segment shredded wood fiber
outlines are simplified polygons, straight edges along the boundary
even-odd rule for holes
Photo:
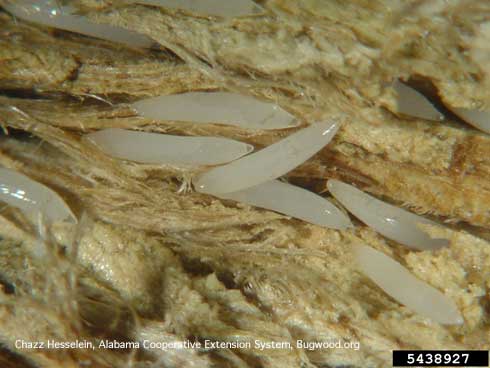
[[[490,349],[490,137],[455,119],[433,122],[397,115],[392,80],[399,78],[432,87],[439,102],[456,107],[490,107],[490,48],[481,32],[490,3],[483,1],[371,1],[261,0],[266,14],[227,20],[201,17],[181,11],[111,1],[75,0],[70,3],[89,19],[137,31],[156,40],[153,50],[137,50],[17,20],[0,9],[0,123],[5,132],[0,138],[0,166],[15,169],[59,192],[81,220],[77,225],[58,224],[45,232],[33,225],[21,211],[4,206],[0,214],[0,340],[0,365],[8,367],[80,367],[88,361],[95,367],[321,367],[389,367],[393,349]],[[198,193],[191,189],[191,179],[206,169],[140,164],[111,158],[82,138],[85,132],[112,127],[189,136],[222,136],[253,144],[256,150],[271,144],[300,128],[273,131],[249,130],[231,126],[158,121],[139,117],[127,103],[146,97],[183,92],[225,90],[273,100],[306,123],[339,115],[344,124],[330,145],[286,176],[289,181],[324,195],[329,177],[356,184],[360,189],[448,225],[445,229],[430,227],[427,231],[450,240],[450,246],[434,253],[410,251],[357,221],[354,229],[342,231],[326,229],[268,211]],[[465,320],[462,326],[441,326],[397,303],[355,268],[351,246],[362,242],[391,256],[419,278],[453,298]],[[123,349],[67,350],[18,349],[15,341],[91,341],[96,345],[105,339],[123,341],[250,341],[253,348],[194,350]],[[296,341],[359,341],[360,349],[296,349]],[[292,343],[293,349],[256,349],[254,341]]]

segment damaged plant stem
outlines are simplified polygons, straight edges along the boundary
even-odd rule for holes
[[[6,353],[14,352],[36,366],[63,367],[90,361],[103,366],[196,366],[271,367],[322,366],[384,367],[391,364],[391,351],[408,346],[418,349],[484,349],[480,337],[490,333],[485,307],[490,254],[488,238],[490,194],[488,187],[490,139],[485,130],[487,70],[481,54],[485,28],[481,16],[488,6],[481,2],[462,7],[452,3],[432,5],[410,2],[400,6],[386,2],[333,4],[304,1],[229,2],[226,8],[216,2],[128,1],[120,4],[79,0],[58,3],[0,1],[5,28],[0,37],[0,117],[10,135],[0,137],[0,164],[2,168],[4,209],[0,217],[0,278],[7,303],[1,304],[0,333]],[[119,340],[134,343],[125,351],[73,349],[69,352],[17,349],[16,340],[89,341],[97,347],[102,335],[114,347]],[[59,223],[40,239],[26,238],[22,213],[33,209],[70,220],[71,207],[86,220]],[[219,348],[208,351],[148,349],[149,345],[186,343],[191,335],[194,341],[209,341]],[[48,270],[39,257],[31,255],[32,242],[48,242],[55,253]],[[434,87],[431,97],[408,84],[412,77]],[[341,348],[324,349],[331,335]],[[461,112],[458,121],[447,111]]]

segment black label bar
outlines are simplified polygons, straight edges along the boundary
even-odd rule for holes
[[[458,367],[489,367],[489,350],[395,350],[393,353],[393,367],[403,367],[418,366],[443,367],[447,366]]]

